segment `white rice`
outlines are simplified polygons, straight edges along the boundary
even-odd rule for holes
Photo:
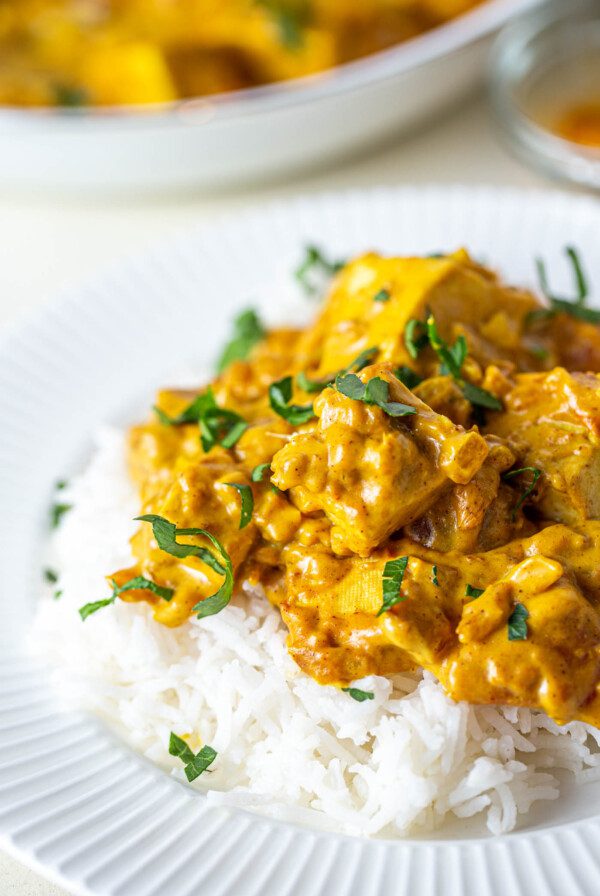
[[[210,775],[205,774],[194,784],[214,802],[243,807],[314,826],[358,834],[395,836],[432,831],[454,816],[463,819],[480,814],[492,833],[508,832],[535,801],[557,799],[560,790],[555,770],[566,769],[581,783],[600,779],[600,731],[578,722],[560,728],[543,713],[513,708],[473,707],[450,700],[432,675],[364,678],[358,685],[375,693],[375,700],[359,703],[335,688],[320,686],[299,671],[285,650],[285,630],[278,613],[258,594],[245,594],[216,616],[172,630],[155,623],[147,605],[118,602],[82,622],[77,611],[82,604],[108,595],[104,575],[131,562],[127,542],[136,525],[137,499],[125,471],[123,433],[111,430],[99,433],[97,451],[87,470],[60,497],[73,505],[52,541],[49,564],[60,572],[61,599],[46,595],[40,606],[32,638],[34,649],[54,665],[57,686],[67,705],[90,710],[104,717],[137,750],[181,778],[181,764],[167,754],[170,731],[189,738],[193,749],[207,742],[219,752]]]

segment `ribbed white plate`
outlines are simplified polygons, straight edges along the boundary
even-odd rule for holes
[[[125,422],[145,411],[155,385],[173,378],[174,370],[211,361],[226,335],[230,317],[240,306],[256,299],[275,318],[290,297],[290,273],[306,240],[318,241],[339,257],[371,247],[396,253],[427,252],[467,245],[475,256],[498,266],[510,281],[534,285],[533,256],[546,255],[558,289],[569,289],[569,276],[561,254],[566,242],[579,247],[595,280],[600,285],[600,206],[581,198],[488,190],[422,188],[415,190],[389,189],[315,197],[274,205],[195,229],[43,308],[2,341],[0,361],[0,543],[3,559],[0,580],[0,832],[4,845],[76,893],[98,896],[332,896],[595,896],[600,890],[600,786],[566,788],[564,798],[532,814],[516,833],[500,838],[456,839],[456,827],[434,840],[365,841],[311,831],[233,811],[206,807],[203,798],[130,752],[94,718],[60,712],[47,684],[47,672],[26,656],[24,644],[39,588],[41,550],[53,483],[84,461],[91,434],[101,422]]]

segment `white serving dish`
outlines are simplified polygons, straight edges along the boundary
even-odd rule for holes
[[[81,896],[488,896],[597,896],[600,831],[600,782],[565,786],[558,801],[537,805],[512,834],[494,838],[457,824],[429,839],[369,840],[322,832],[207,804],[206,799],[133,753],[97,720],[81,713],[61,711],[46,670],[28,656],[24,647],[41,586],[42,554],[54,484],[86,460],[92,433],[103,423],[125,424],[145,414],[155,385],[177,381],[176,369],[212,362],[229,329],[231,317],[254,296],[267,320],[294,311],[292,270],[307,239],[320,243],[335,258],[373,248],[389,253],[425,253],[464,246],[499,269],[509,283],[535,286],[535,256],[547,258],[556,289],[569,289],[569,272],[561,257],[565,242],[578,247],[598,291],[600,206],[586,198],[506,190],[424,187],[324,195],[270,205],[189,230],[38,310],[0,341],[0,545],[3,559],[0,592],[0,845]],[[299,308],[305,318],[315,310],[305,299]]]
[[[153,108],[71,112],[0,109],[0,188],[93,190],[99,192],[161,191],[195,186],[206,190],[280,176],[291,170],[326,164],[339,156],[363,149],[435,115],[476,87],[483,72],[489,43],[498,29],[514,16],[536,5],[541,0],[488,0],[483,5],[447,25],[401,45],[319,75],[284,84]]]

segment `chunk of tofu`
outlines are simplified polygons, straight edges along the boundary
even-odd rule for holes
[[[521,370],[539,369],[539,362],[528,343],[525,324],[528,313],[541,306],[531,293],[503,287],[492,273],[474,263],[464,251],[441,258],[387,258],[371,253],[349,263],[336,278],[319,319],[305,335],[301,350],[317,365],[317,375],[326,375],[345,367],[363,350],[374,346],[379,348],[378,360],[401,364],[414,363],[407,351],[404,339],[405,328],[410,319],[425,320],[430,312],[434,314],[441,336],[452,341],[460,332],[466,335],[472,357],[484,366],[502,360],[517,363]],[[422,374],[432,375],[438,367],[437,358],[429,348],[419,356],[417,367]],[[390,297],[384,302],[373,300],[384,289]],[[545,341],[541,336],[530,343],[538,348]]]
[[[175,474],[172,485],[164,498],[144,508],[144,513],[156,513],[182,529],[201,528],[209,531],[223,546],[229,555],[235,572],[245,559],[257,537],[257,530],[254,521],[240,530],[241,500],[238,490],[231,487],[230,483],[251,484],[246,472],[231,461],[223,452],[186,465]],[[138,562],[138,573],[160,584],[174,589],[175,593],[169,602],[162,600],[155,607],[155,618],[166,625],[177,626],[187,619],[198,602],[216,592],[224,579],[198,556],[178,558],[159,548],[154,538],[151,525],[145,521],[131,540],[132,551]],[[182,542],[206,547],[214,553],[212,545],[203,537],[186,535],[179,538]]]
[[[457,631],[459,643],[444,660],[437,673],[451,697],[473,703],[507,703],[523,706],[538,706],[559,722],[579,717],[581,708],[596,694],[600,672],[600,617],[558,561],[541,556],[526,559],[508,571],[504,577],[484,591],[483,595],[466,605]],[[518,603],[527,610],[527,637],[522,640],[509,640],[508,622]]]
[[[132,427],[128,434],[128,465],[130,474],[140,491],[142,501],[146,502],[169,486],[175,466],[201,456],[202,452],[200,442],[198,426],[194,424],[187,424],[179,426],[165,426],[154,412],[145,423]],[[194,391],[165,389],[158,392],[155,405],[171,417],[176,417],[189,405],[199,393]]]
[[[345,684],[369,674],[385,674],[414,668],[415,664],[405,652],[393,644],[383,630],[382,620],[376,616],[382,604],[382,580],[385,564],[391,555],[383,554],[364,559],[355,556],[341,557],[333,555],[325,543],[311,541],[310,545],[298,541],[287,546],[284,551],[286,570],[286,596],[280,607],[283,619],[289,629],[288,650],[301,669],[320,682],[330,684]]]
[[[488,421],[488,430],[506,439],[518,456],[520,465],[539,468],[543,474],[535,504],[542,518],[575,525],[589,519],[600,519],[600,378],[594,374],[570,373],[562,368],[557,368],[549,373],[518,375],[514,387],[504,398],[505,411],[491,414]]]
[[[377,406],[348,398],[334,388],[324,390],[315,403],[316,425],[295,434],[272,460],[273,482],[280,489],[289,490],[293,501],[303,513],[324,512],[333,524],[331,536],[334,552],[350,552],[366,555],[394,532],[422,515],[452,483],[468,483],[482,466],[490,450],[485,440],[477,431],[466,431],[430,409],[398,380],[387,365],[373,365],[359,374],[364,383],[377,376],[388,381],[390,400],[414,407],[417,413],[394,419]]]
[[[149,42],[138,40],[131,40],[123,43],[98,42],[92,51],[87,54],[82,64],[81,81],[89,91],[95,103],[99,105],[118,105],[173,102],[179,96],[163,53],[161,49]]]
[[[516,456],[502,440],[487,436],[489,454],[484,463],[469,483],[454,485],[450,491],[443,494],[429,511],[404,530],[405,534],[417,542],[439,551],[457,551],[465,554],[491,550],[505,544],[517,537],[528,534],[529,525],[521,510],[515,512],[517,498],[514,490],[502,481],[502,474],[513,466]]]

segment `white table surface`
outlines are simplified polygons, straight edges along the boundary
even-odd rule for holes
[[[191,221],[207,220],[217,212],[232,211],[252,203],[313,191],[386,184],[459,183],[536,187],[553,186],[515,160],[501,146],[484,101],[480,98],[453,112],[443,120],[420,130],[413,137],[376,150],[371,155],[336,165],[334,169],[271,186],[207,198],[193,193],[183,198],[112,201],[0,195],[0,328],[8,324],[22,311],[49,300],[55,292],[94,273],[104,265],[137,250]],[[47,882],[0,851],[0,896],[64,896],[65,891]]]

